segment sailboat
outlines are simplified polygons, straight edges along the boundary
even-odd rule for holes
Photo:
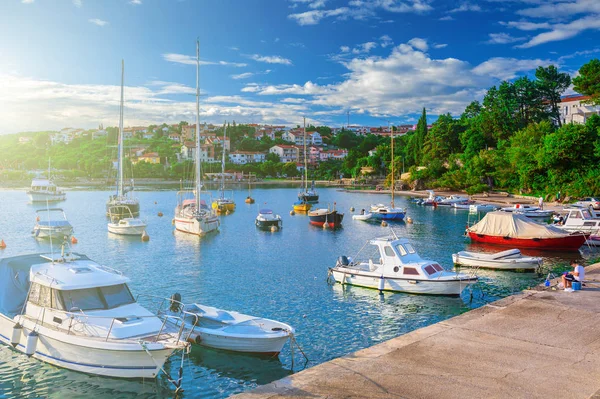
[[[123,124],[124,102],[124,62],[122,59],[122,69],[121,90],[119,123],[118,142],[118,165],[117,190],[116,194],[110,196],[106,204],[106,213],[109,217],[111,208],[120,207],[119,209],[129,208],[127,215],[138,216],[140,208],[138,199],[134,197],[129,193],[133,191],[133,186],[126,188],[124,187],[123,164]],[[124,216],[124,214],[116,216]]]
[[[58,188],[51,179],[50,158],[48,161],[48,174],[47,178],[35,178],[32,180],[31,187],[27,192],[31,202],[56,202],[66,200],[66,193]]]
[[[314,181],[312,181],[310,190],[307,187],[308,181],[308,177],[306,165],[306,162],[305,163],[305,171],[304,186],[304,190],[298,194],[298,200],[303,201],[310,203],[318,203],[319,197],[315,189]],[[304,121],[304,125],[303,129],[304,137],[303,142],[304,140],[304,148],[305,160],[306,161],[307,149],[306,146],[306,129],[305,118]]]
[[[226,148],[225,150],[226,134],[227,127],[225,124],[224,129],[224,133],[222,153],[222,163],[221,180],[221,184],[219,198],[214,201],[212,205],[213,209],[219,214],[227,214],[235,211],[235,202],[230,198],[225,198],[225,156]]]
[[[294,202],[293,207],[294,211],[299,212],[308,212],[312,208],[312,204],[308,201],[306,197],[302,196],[308,192],[307,188],[308,172],[307,165],[306,138],[305,117],[304,120],[304,173],[303,178],[304,192],[299,193],[298,197],[300,201]],[[317,198],[318,201],[318,195]]]
[[[196,127],[195,190],[179,191],[177,195],[178,200],[178,204],[175,210],[175,216],[173,222],[176,230],[189,234],[202,235],[217,230],[220,224],[218,217],[208,207],[205,202],[201,200],[201,190],[202,186],[201,177],[201,158],[200,145],[199,122],[199,41],[197,41],[197,57],[196,64],[197,68],[196,101]]]
[[[390,130],[391,134],[391,207],[383,204],[372,204],[370,210],[374,219],[387,220],[403,220],[405,216],[405,210],[395,207],[394,198],[395,181],[394,180],[394,142],[393,128]]]

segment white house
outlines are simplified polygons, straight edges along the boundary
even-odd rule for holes
[[[276,145],[270,148],[268,152],[276,154],[279,156],[281,162],[296,162],[299,158],[299,148],[293,145],[283,145],[279,144],[281,145]]]
[[[322,145],[323,143],[322,137],[319,132],[315,131],[311,132],[307,132],[307,146],[308,144],[317,145]]]
[[[578,95],[564,96],[559,104],[560,113],[560,117],[563,124],[572,123],[581,124],[585,124],[588,118],[594,115],[600,115],[600,106],[594,106],[580,103],[583,101],[590,99],[590,97],[577,94]]]
[[[236,151],[228,154],[229,159],[232,163],[237,164],[242,164],[263,162],[265,160],[266,154],[260,152],[240,151]]]

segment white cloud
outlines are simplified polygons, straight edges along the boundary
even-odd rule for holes
[[[521,37],[514,37],[507,33],[490,33],[489,35],[490,39],[485,43],[492,44],[508,44],[524,40],[527,38]]]
[[[346,53],[350,52],[350,47],[348,46],[341,46],[340,49],[343,53]]]
[[[441,44],[434,44],[433,47],[437,49],[439,49],[444,48],[448,46],[448,44],[443,44],[443,43]]]
[[[541,33],[535,36],[527,42],[516,47],[523,48],[528,48],[550,42],[566,40],[575,36],[586,30],[600,30],[600,15],[592,15],[579,19],[575,20],[569,23],[563,24],[562,23],[550,25],[550,31]]]
[[[90,19],[88,20],[89,22],[101,27],[105,26],[105,25],[109,24],[108,22],[100,19],[94,18],[96,19]]]
[[[21,3],[26,4],[30,4],[34,3],[35,0],[21,0]]]
[[[539,66],[546,66],[557,63],[550,60],[534,59],[527,59],[523,60],[512,58],[495,57],[482,63],[473,69],[474,74],[482,76],[488,76],[502,80],[507,80],[515,78],[519,72],[524,72],[534,70]]]
[[[195,56],[192,56],[174,53],[167,53],[162,55],[163,59],[169,62],[171,62],[189,65],[196,65],[196,60]],[[200,65],[218,65],[238,67],[245,67],[248,65],[244,63],[239,63],[223,61],[216,61],[218,62],[200,60]]]
[[[298,3],[307,4],[309,8],[316,9],[316,8],[320,8],[325,6],[328,0],[289,0],[293,3],[294,3],[292,8],[296,8],[295,7]]]
[[[382,48],[385,48],[394,44],[392,38],[388,35],[384,35],[380,37],[380,44]]]
[[[82,7],[82,0],[72,0],[73,5],[74,5],[79,8]]]
[[[438,19],[441,21],[450,21],[455,19],[453,17],[448,15],[449,16],[445,16]]]
[[[0,109],[0,133],[42,130],[57,130],[67,126],[74,126],[86,128],[97,127],[101,122],[105,126],[115,126],[118,122],[118,112],[120,92],[120,85],[68,84],[14,75],[0,74],[0,101],[3,105]],[[191,95],[189,101],[174,101],[164,97],[164,93],[193,94],[194,89],[178,83],[155,81],[145,86],[125,86],[125,125],[146,125],[154,123],[174,123],[183,120],[195,120],[195,101]],[[307,107],[300,103],[288,103],[256,101],[239,96],[214,96],[203,98],[201,102],[201,120],[213,123],[221,123],[225,119],[241,122],[261,121],[266,123],[289,124],[302,120],[302,115],[307,114]]]
[[[246,79],[251,77],[255,74],[254,73],[248,72],[239,74],[233,75],[231,75],[231,78],[235,80],[244,79]]]
[[[551,25],[548,23],[535,23],[527,21],[511,21],[509,22],[500,22],[500,24],[506,26],[517,29],[525,31],[531,31],[543,29],[550,29]]]
[[[359,44],[356,48],[352,49],[352,53],[355,54],[361,54],[368,53],[373,49],[377,47],[377,43],[373,42],[368,42],[360,44]]]
[[[463,3],[458,7],[449,11],[450,13],[465,12],[478,12],[482,11],[481,7],[478,5],[465,2],[466,3]]]
[[[129,4],[136,5],[140,5],[142,4],[142,0],[130,0],[129,3]]]
[[[341,20],[349,18],[360,20],[376,17],[379,10],[394,13],[416,13],[418,14],[425,13],[433,9],[430,4],[432,0],[350,0],[347,7],[341,7],[327,10],[321,9],[318,10],[314,9],[305,12],[288,15],[288,18],[295,20],[300,25],[313,25],[318,24],[321,20],[332,17]],[[301,1],[305,3],[309,1]]]
[[[255,61],[260,62],[275,64],[292,65],[292,61],[288,59],[280,56],[263,56],[258,54],[254,54],[249,56],[249,57]]]
[[[550,2],[545,2],[536,7],[519,10],[517,13],[524,16],[536,18],[548,18],[552,19],[559,18],[563,18],[579,14],[591,14],[596,13],[600,14],[600,1],[596,0],[569,0],[556,3]]]
[[[428,49],[428,45],[426,40],[421,38],[414,38],[410,40],[409,39],[408,44],[414,48],[423,51],[427,51]]]

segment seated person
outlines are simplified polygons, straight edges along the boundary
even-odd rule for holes
[[[582,265],[579,265],[575,260],[571,261],[571,265],[574,269],[572,273],[571,272],[563,274],[562,281],[564,288],[572,288],[572,281],[576,281],[583,282],[585,275],[585,271]]]

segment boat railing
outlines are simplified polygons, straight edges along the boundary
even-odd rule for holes
[[[160,318],[165,317],[163,327],[169,317],[173,316],[172,314],[168,314],[165,309],[165,305],[169,306],[174,303],[178,305],[178,310],[171,312],[178,314],[178,317],[181,322],[180,329],[184,327],[186,317],[192,318],[193,322],[190,321],[191,327],[186,333],[185,340],[188,340],[195,328],[199,323],[199,317],[197,313],[189,312],[185,310],[186,304],[173,298],[169,298],[148,294],[137,294],[136,301],[141,297],[153,299],[160,301],[155,313]],[[179,326],[176,322],[175,325]]]

